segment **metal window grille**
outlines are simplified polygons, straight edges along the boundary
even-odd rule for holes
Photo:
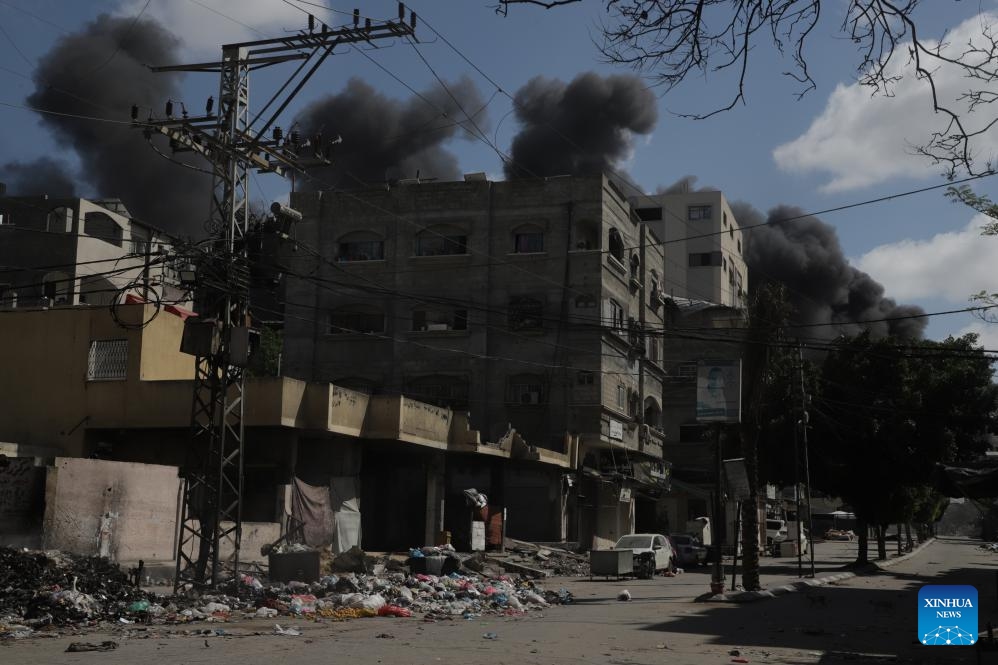
[[[128,357],[128,339],[113,339],[111,340],[93,340],[90,345],[88,364],[87,380],[91,381],[108,380],[122,380],[126,378]]]

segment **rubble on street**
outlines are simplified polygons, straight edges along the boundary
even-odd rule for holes
[[[241,585],[230,584],[217,592],[200,593],[189,585],[172,595],[161,595],[133,586],[125,573],[116,565],[103,558],[0,548],[0,640],[50,635],[64,629],[75,632],[111,625],[121,628],[201,622],[222,623],[250,619],[272,619],[280,617],[318,621],[378,617],[419,617],[425,620],[471,619],[485,615],[518,615],[573,601],[569,591],[546,589],[523,576],[453,572],[443,575],[387,571],[385,566],[377,566],[378,573],[350,572],[326,575],[316,582],[267,583],[249,575],[241,575]]]

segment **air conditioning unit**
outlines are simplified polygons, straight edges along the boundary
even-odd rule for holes
[[[540,404],[540,393],[536,391],[531,391],[522,393],[520,400],[521,404]]]

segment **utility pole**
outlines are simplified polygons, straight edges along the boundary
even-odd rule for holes
[[[211,241],[196,272],[195,299],[200,321],[185,330],[184,350],[196,356],[190,456],[184,470],[184,492],[174,589],[190,582],[198,587],[217,587],[226,571],[239,584],[239,555],[241,536],[244,432],[243,427],[244,368],[248,359],[250,270],[247,237],[250,230],[249,199],[249,171],[286,175],[325,162],[328,148],[338,140],[326,142],[320,133],[303,141],[295,130],[286,138],[275,121],[338,45],[414,36],[415,12],[405,21],[406,8],[400,2],[397,20],[361,22],[360,10],[354,9],[352,26],[331,28],[309,16],[308,28],[296,34],[222,46],[222,61],[153,67],[156,72],[178,71],[219,73],[218,114],[212,113],[213,99],[208,100],[204,115],[190,117],[182,103],[181,118],[174,117],[172,100],[166,103],[166,119],[138,120],[138,107],[132,106],[132,120],[150,142],[154,134],[166,135],[174,152],[195,152],[210,164],[213,182],[209,216],[206,226]],[[300,60],[298,68],[251,120],[249,109],[249,74],[252,69]],[[233,552],[228,563],[223,559],[222,549]],[[265,114],[276,103],[274,111],[264,120]]]
[[[802,347],[798,341],[798,360],[800,367],[801,397],[801,436],[803,448],[804,472],[807,519],[807,532],[810,566],[810,575],[813,579],[815,575],[814,552],[814,540],[811,505],[811,492],[809,470],[808,435],[809,414],[808,407],[810,398],[805,389],[803,356]],[[798,500],[798,531],[801,523]]]

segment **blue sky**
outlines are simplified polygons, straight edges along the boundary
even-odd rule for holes
[[[650,191],[689,175],[697,176],[699,185],[720,188],[731,201],[745,201],[763,212],[780,203],[817,211],[944,182],[940,167],[910,154],[910,144],[920,142],[937,121],[928,111],[927,89],[916,81],[902,80],[892,98],[875,98],[855,84],[858,55],[839,32],[845,1],[825,0],[822,21],[810,39],[807,55],[817,88],[798,101],[799,84],[780,74],[791,65],[773,49],[761,44],[753,53],[745,104],[706,120],[692,120],[676,114],[711,110],[732,93],[730,76],[710,74],[658,98],[659,120],[653,134],[635,139],[629,158],[621,165],[638,185]],[[184,61],[195,62],[216,59],[221,43],[276,35],[305,26],[305,14],[282,0],[0,0],[0,161],[70,156],[39,124],[34,112],[20,108],[34,88],[30,76],[35,64],[63,34],[74,32],[101,13],[156,18],[183,40]],[[426,1],[410,3],[422,18],[417,30],[423,56],[448,82],[468,74],[489,102],[489,135],[506,151],[518,127],[509,101],[430,29],[431,25],[503,89],[512,93],[536,75],[568,81],[581,72],[626,73],[630,70],[600,62],[597,47],[602,2],[591,1],[550,11],[516,6],[506,18],[495,15],[492,0]],[[998,238],[980,238],[977,228],[983,221],[935,191],[820,217],[836,228],[847,257],[885,286],[887,295],[931,312],[965,307],[970,293],[998,289],[991,268],[998,255]],[[289,110],[288,117],[321,94],[340,91],[350,76],[360,77],[386,95],[406,100],[412,95],[402,85],[358,53],[346,52],[332,57]],[[917,15],[922,36],[936,39],[948,31],[955,43],[979,27],[978,13],[994,9],[994,2],[924,2]],[[435,78],[407,43],[367,52],[376,62],[419,91],[432,87]],[[998,326],[988,326],[968,314],[933,317],[926,334],[933,338],[975,330],[988,349],[998,349]],[[465,172],[484,171],[500,178],[501,160],[484,142],[458,138],[448,144]],[[218,86],[213,74],[187,75],[184,98],[197,111]],[[256,177],[255,192],[265,199],[285,198],[289,185],[278,178]],[[264,72],[254,76],[250,99],[260,101],[271,93],[282,72]],[[388,18],[395,14],[395,2],[359,1],[338,9],[360,8],[365,15]],[[958,94],[963,83],[941,71],[944,92]],[[341,24],[348,18],[311,6],[318,19]],[[995,187],[991,178],[976,185],[985,194]]]

